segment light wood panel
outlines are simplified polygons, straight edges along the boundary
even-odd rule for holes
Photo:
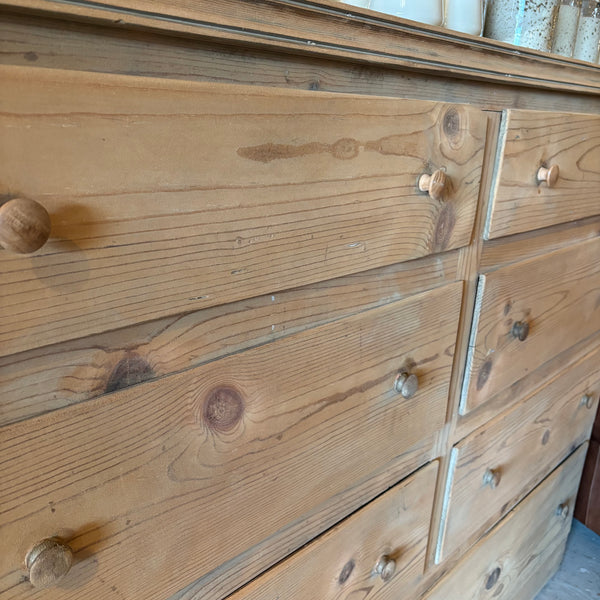
[[[465,380],[462,393],[460,410],[463,414],[481,405],[560,353],[600,330],[600,264],[597,258],[600,251],[600,239],[595,239],[536,258],[518,263],[481,276],[479,280],[478,301],[476,305]],[[523,342],[512,335],[513,325],[518,322],[529,324],[528,337]]]
[[[1,126],[5,143],[0,147],[0,180],[3,194],[18,194],[40,201],[52,215],[53,238],[40,253],[24,258],[2,254],[4,277],[0,308],[0,356],[179,313],[186,312],[402,261],[466,245],[470,240],[477,199],[486,125],[485,113],[465,106],[249,87],[169,81],[4,67],[0,71],[3,81]],[[416,190],[418,175],[443,166],[452,182],[444,201],[435,201]]]
[[[587,447],[585,443],[521,503],[496,527],[485,536],[437,586],[426,596],[426,600],[471,600],[493,598],[499,600],[531,600],[559,565],[570,528],[574,504]],[[568,513],[566,517],[559,512],[564,506],[568,506]]]
[[[338,92],[467,103],[495,110],[526,105],[530,109],[599,113],[600,107],[594,95],[576,95],[557,90],[551,93],[536,88],[446,77],[443,73],[438,77],[414,71],[410,72],[371,63],[359,64],[311,55],[282,54],[251,46],[218,44],[202,39],[128,29],[114,28],[82,22],[49,19],[31,15],[15,15],[0,12],[0,63],[41,68],[69,69],[150,77],[181,79]]]
[[[121,0],[117,2],[91,2],[80,0],[67,3],[53,0],[3,0],[3,6],[75,19],[92,20],[125,29],[142,28],[247,45],[260,45],[278,52],[289,52],[349,60],[361,64],[374,64],[413,69],[424,73],[521,85],[550,90],[569,90],[598,95],[600,88],[600,76],[595,65],[478,37],[461,34],[445,29],[414,22],[332,1],[272,0],[265,2],[231,0],[209,3],[202,1]]]
[[[457,268],[458,251],[451,252],[377,269],[274,294],[228,304],[174,317],[169,317],[143,324],[0,358],[0,426],[96,397],[103,394],[197,366],[208,361],[277,339],[370,308],[395,301],[407,296],[458,280]]]
[[[574,365],[581,361],[584,357],[600,347],[600,335],[596,334],[557,355],[536,370],[528,372],[523,378],[510,385],[491,399],[463,416],[459,415],[451,435],[452,445],[458,442],[496,416],[514,406],[524,398],[529,396],[538,389],[557,376],[567,371]]]
[[[495,193],[485,231],[486,238],[493,238],[541,228],[560,223],[600,214],[597,199],[600,189],[600,116],[557,113],[509,109],[505,111],[500,140],[498,171]],[[557,183],[551,187],[536,180],[539,166],[549,167],[557,164],[560,172]]]
[[[270,600],[274,598],[287,598],[297,600],[339,600],[359,597],[364,600],[397,598],[401,596],[411,597],[422,577],[437,470],[437,463],[427,467],[383,495],[337,526],[230,597],[230,600]],[[375,566],[382,556],[387,556],[396,562],[396,570],[391,579],[384,581],[375,570]]]
[[[350,503],[338,500],[386,470],[399,478],[433,458],[437,434],[445,419],[449,379],[463,285],[456,283],[282,339],[177,375],[135,387],[3,428],[0,440],[0,480],[11,483],[0,490],[0,534],[8,551],[0,554],[0,595],[11,600],[29,597],[30,585],[23,580],[22,561],[30,545],[50,535],[65,537],[74,548],[76,561],[65,587],[44,592],[47,599],[164,598],[214,570],[268,538],[275,545],[295,522],[316,521],[322,530],[342,518]],[[393,391],[395,376],[402,368],[417,375],[420,383],[418,394],[408,401]],[[311,528],[304,526],[286,541],[288,548],[306,543]],[[369,499],[355,494],[352,503],[355,509]]]
[[[444,488],[449,469],[450,450],[452,446],[452,436],[455,432],[462,384],[464,377],[472,317],[475,304],[478,275],[483,243],[481,234],[485,220],[486,206],[492,179],[494,144],[490,143],[486,145],[478,205],[472,243],[468,246],[459,250],[459,275],[465,281],[460,323],[457,339],[456,354],[450,385],[449,403],[447,417],[448,423],[444,430],[441,463],[438,479],[438,491]],[[428,570],[435,564],[435,545],[441,520],[443,497],[438,492],[434,505],[432,524],[427,560]],[[497,113],[491,113],[488,122],[487,140],[496,140],[501,116]]]
[[[569,223],[561,224],[544,229],[527,232],[505,238],[501,238],[484,242],[479,267],[481,272],[493,271],[500,267],[555,251],[573,244],[593,239],[600,236],[600,218],[596,216]]]
[[[445,504],[436,557],[438,562],[473,543],[479,535],[488,529],[525,495],[553,468],[571,452],[573,446],[577,446],[589,439],[600,393],[600,373],[598,366],[600,351],[596,350],[570,369],[560,373],[543,388],[507,412],[478,429],[452,449],[450,473],[444,494]],[[486,471],[498,478],[493,485],[485,482]],[[584,395],[591,395],[591,408],[581,401]]]

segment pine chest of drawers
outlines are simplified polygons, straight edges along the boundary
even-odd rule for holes
[[[17,1],[1,2],[0,189],[0,392],[0,599],[219,600],[441,598],[532,598],[561,560],[600,393],[598,262],[600,222],[600,70],[596,67],[411,24],[333,2],[119,3]]]

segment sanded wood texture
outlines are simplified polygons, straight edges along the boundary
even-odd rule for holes
[[[532,87],[538,89],[568,90],[597,95],[600,91],[600,77],[594,65],[488,39],[461,34],[447,29],[409,21],[390,15],[359,8],[331,0],[272,0],[257,2],[253,0],[222,0],[216,3],[197,0],[128,0],[92,2],[85,0],[66,2],[51,0],[4,0],[0,6],[45,12],[64,18],[99,22],[124,29],[146,28],[174,34],[207,38],[211,41],[262,46],[278,52],[286,52],[353,61],[356,65],[373,64],[414,69],[425,73]]]
[[[596,238],[537,258],[517,263],[481,276],[479,280],[478,301],[476,305],[466,375],[462,391],[461,410],[463,414],[482,404],[558,354],[600,330],[600,307],[598,292],[600,288],[600,239]],[[518,323],[527,325],[529,329],[525,340],[519,339],[514,328]]]
[[[595,335],[558,354],[541,367],[529,372],[522,378],[509,386],[490,400],[464,415],[459,415],[452,436],[452,444],[457,443],[485,423],[517,404],[523,399],[529,396],[545,385],[548,381],[567,371],[600,346],[600,334],[596,333]]]
[[[505,112],[498,161],[498,179],[485,234],[488,239],[541,228],[598,214],[600,210],[597,200],[600,190],[600,115],[589,115],[567,114],[509,109]],[[546,182],[537,181],[538,168],[542,167],[559,166],[558,181],[550,188]]]
[[[483,244],[482,254],[479,266],[481,272],[495,270],[500,267],[557,250],[576,243],[592,239],[600,236],[600,218],[596,216],[574,222],[566,223],[549,228],[531,231],[504,238],[487,241]]]
[[[0,425],[11,423],[166,375],[188,369],[216,358],[255,346],[373,307],[395,301],[412,294],[457,281],[458,250],[447,253],[385,267],[278,293],[154,321],[122,329],[0,358]]]
[[[203,308],[439,252],[467,244],[470,240],[478,193],[486,125],[485,113],[465,106],[283,90],[3,67],[0,125],[4,142],[0,148],[0,193],[37,199],[52,214],[53,238],[33,258],[2,256],[4,276],[0,308],[0,356],[165,316]],[[416,190],[418,175],[444,166],[451,188],[442,202]]]
[[[266,48],[211,43],[203,38],[177,35],[169,37],[162,33],[125,28],[121,22],[117,28],[87,22],[73,22],[61,19],[48,19],[38,15],[4,13],[0,19],[0,63],[41,68],[65,69],[141,76],[303,89],[466,103],[501,111],[508,107],[527,106],[531,109],[594,113],[600,113],[600,107],[594,95],[575,95],[559,89],[549,95],[537,87],[515,87],[483,80],[434,77],[423,72],[402,70],[371,62],[357,64],[308,54],[271,52]],[[503,61],[503,68],[514,68],[516,57],[507,55]],[[74,5],[61,4],[62,8]]]
[[[599,351],[597,350],[569,369],[556,375],[540,390],[507,412],[478,429],[452,449],[451,470],[445,492],[446,507],[437,552],[438,561],[467,546],[489,528],[527,493],[576,446],[589,439],[600,392]],[[486,484],[486,472],[492,474]]]
[[[432,458],[438,430],[444,423],[462,287],[458,282],[261,346],[178,375],[141,385],[3,428],[0,449],[3,460],[0,479],[11,483],[0,490],[0,534],[7,551],[0,554],[0,595],[11,600],[29,597],[30,584],[23,580],[22,561],[30,545],[53,534],[66,539],[76,554],[66,587],[46,591],[49,599],[164,598],[300,519],[318,520],[323,528],[345,516],[336,511],[337,497],[393,465],[400,465],[404,475]],[[394,389],[395,376],[402,369],[419,376],[420,389],[412,400],[403,399]],[[301,533],[288,544],[307,542]],[[354,503],[364,503],[368,498],[354,498]]]
[[[410,597],[422,579],[437,470],[437,463],[428,466],[301,550],[232,596],[230,600],[271,600],[275,598],[287,598],[297,600],[335,600],[359,598],[367,600]],[[375,570],[376,564],[384,555],[395,561],[395,574],[385,582]]]
[[[559,565],[570,526],[572,513],[587,446],[585,443],[521,503],[495,528],[486,535],[436,587],[426,596],[426,600],[471,600],[492,598],[502,600],[531,600]]]

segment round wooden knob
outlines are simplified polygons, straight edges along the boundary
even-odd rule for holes
[[[518,321],[513,324],[511,331],[511,335],[516,339],[520,341],[524,341],[528,338],[530,328],[529,324],[525,321]]]
[[[556,183],[558,179],[559,175],[559,165],[553,165],[548,168],[544,167],[539,167],[537,174],[537,178],[539,182],[546,181],[548,187],[553,187]]]
[[[42,247],[49,238],[51,225],[49,214],[43,206],[33,200],[22,198],[17,198],[8,201],[0,206],[0,246],[11,252],[22,254],[32,253]]]
[[[588,394],[584,394],[586,395],[583,395],[580,402],[581,406],[585,406],[588,410],[592,408],[594,403],[594,399],[592,395]]]
[[[409,399],[413,397],[418,390],[418,379],[415,374],[411,374],[404,372],[400,372],[395,379],[394,387],[395,391],[402,395],[404,398]]]
[[[419,178],[418,183],[418,187],[420,191],[428,193],[433,200],[443,200],[446,191],[448,179],[445,172],[443,170],[439,169],[432,174],[422,174]]]
[[[375,572],[380,575],[380,576],[383,581],[387,581],[392,578],[395,572],[396,568],[396,561],[390,557],[384,554],[377,562],[375,566]]]
[[[58,583],[68,572],[72,564],[73,554],[70,547],[53,538],[49,538],[38,543],[28,554],[26,558],[26,565],[29,572],[29,578],[32,585],[37,588],[45,588],[50,587]]]
[[[569,515],[570,511],[568,503],[563,503],[558,506],[556,510],[556,515],[560,517],[563,520],[567,519]]]
[[[486,590],[492,589],[497,583],[500,578],[502,571],[500,567],[496,567],[489,575],[486,581],[486,585],[485,586]]]
[[[491,489],[496,489],[500,482],[501,478],[499,471],[488,468],[485,472],[483,478],[483,485],[489,485]]]

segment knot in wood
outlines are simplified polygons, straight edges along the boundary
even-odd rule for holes
[[[212,430],[220,432],[227,432],[231,430],[241,421],[244,411],[244,402],[240,393],[232,387],[227,386],[224,386],[213,389],[206,398],[203,409],[203,419],[207,426]]]

